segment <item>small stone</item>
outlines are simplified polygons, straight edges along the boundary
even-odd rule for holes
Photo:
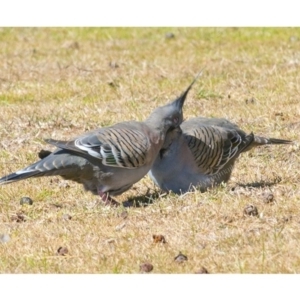
[[[275,116],[278,116],[283,117],[284,113],[283,115],[283,112],[277,112],[276,111]]]
[[[20,200],[20,204],[23,205],[27,204],[28,205],[32,205],[33,204],[33,200],[31,198],[27,197],[22,197]]]
[[[128,212],[126,211],[122,211],[122,213],[120,215],[121,218],[126,219],[128,216]]]
[[[174,39],[175,37],[175,35],[171,32],[169,32],[165,34],[165,38],[168,39]]]
[[[78,51],[79,47],[79,43],[76,41],[74,42],[72,42],[69,47],[69,48],[73,49],[77,49]]]
[[[156,243],[166,243],[165,237],[162,235],[153,235],[153,242]]]
[[[258,216],[258,212],[257,208],[253,205],[247,205],[244,209],[244,213],[245,215],[254,216]]]
[[[270,203],[274,202],[274,197],[273,193],[267,193],[269,194],[265,194],[264,197],[263,202],[266,203]]]
[[[146,273],[148,273],[152,271],[153,269],[153,265],[150,263],[142,263],[140,266],[140,271]]]
[[[108,85],[114,88],[115,88],[119,86],[119,84],[114,81],[111,81],[107,82]]]
[[[64,48],[74,49],[78,50],[79,48],[79,43],[76,41],[67,41],[61,46]]]
[[[231,223],[235,220],[231,217],[229,216],[224,216],[223,219],[226,224]]]
[[[67,254],[68,254],[68,249],[65,247],[59,247],[57,251],[57,255],[64,256]]]
[[[16,215],[14,215],[11,217],[11,221],[15,221],[19,223],[24,222],[26,222],[25,215],[24,217],[23,213],[16,213]]]
[[[63,220],[71,220],[72,218],[72,216],[68,214],[63,214],[62,217]]]
[[[114,230],[119,231],[126,226],[126,223],[122,223],[118,225],[114,228],[116,229]]]
[[[209,274],[208,270],[204,267],[202,266],[200,269],[195,272],[195,274]]]
[[[292,220],[292,216],[287,216],[289,217],[284,217],[282,218],[282,222],[286,223]]]
[[[180,252],[179,253],[174,259],[174,261],[175,261],[179,263],[181,263],[188,260],[187,256],[183,254]]]
[[[110,62],[109,65],[111,68],[119,68],[119,65],[115,62]]]
[[[117,241],[113,238],[110,238],[105,241],[109,244],[115,243]]]
[[[10,236],[7,234],[0,234],[0,243],[6,243],[10,241]]]
[[[256,99],[252,97],[253,98],[246,99],[245,102],[247,104],[254,104],[256,101]]]
[[[51,153],[51,151],[46,150],[42,149],[38,154],[39,158],[42,159],[50,155]]]

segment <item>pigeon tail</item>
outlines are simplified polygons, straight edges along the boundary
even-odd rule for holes
[[[36,176],[41,173],[40,172],[39,170],[21,170],[16,172],[5,176],[1,178],[0,179],[0,185],[7,184],[25,179]]]

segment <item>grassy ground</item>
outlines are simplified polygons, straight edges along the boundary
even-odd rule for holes
[[[143,200],[144,206],[127,208],[110,208],[95,204],[99,198],[83,191],[80,185],[56,177],[29,180],[0,187],[0,235],[11,239],[0,244],[0,273],[140,273],[140,265],[147,262],[153,265],[152,273],[195,273],[205,269],[210,273],[300,273],[300,227],[299,187],[300,169],[299,146],[300,114],[299,95],[300,89],[299,64],[300,28],[111,28],[2,28],[0,34],[0,176],[6,175],[36,161],[40,149],[53,149],[43,142],[43,138],[69,139],[88,130],[126,120],[144,120],[154,108],[173,99],[185,89],[199,70],[205,66],[204,74],[190,93],[184,109],[185,118],[200,116],[228,118],[246,131],[269,137],[290,139],[296,141],[295,145],[265,147],[243,154],[236,165],[231,181],[226,185],[206,193],[194,192],[181,196],[160,194],[147,177],[134,185],[133,189],[118,197],[118,201]],[[246,216],[243,209],[250,204],[257,207],[258,216]],[[33,205],[20,205],[20,199],[25,196],[33,198]],[[180,263],[173,260],[181,251],[189,259]],[[166,243],[154,242],[153,235],[163,235]],[[59,247],[66,247],[65,255],[58,255]]]

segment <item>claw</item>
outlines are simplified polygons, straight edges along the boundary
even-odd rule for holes
[[[120,206],[120,203],[115,200],[108,195],[110,194],[103,192],[99,191],[99,196],[100,196],[102,200],[105,205],[116,206]]]

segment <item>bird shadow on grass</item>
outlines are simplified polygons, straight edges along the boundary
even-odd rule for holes
[[[264,180],[256,181],[249,183],[244,184],[240,183],[237,183],[235,188],[234,186],[233,189],[233,190],[237,187],[248,188],[252,189],[257,188],[261,188],[270,187],[275,185],[281,182],[282,178],[278,176],[276,176],[273,180],[267,181]]]
[[[162,193],[158,191],[150,192],[150,189],[148,189],[148,190],[144,195],[129,197],[127,201],[122,202],[122,205],[125,207],[145,207],[150,205],[153,204],[154,201],[167,195],[166,193]]]
[[[144,195],[129,197],[127,201],[122,202],[123,207],[145,207],[150,205],[154,203],[155,200],[165,197],[169,193],[163,193],[158,191],[150,192],[150,188]],[[242,183],[237,183],[236,186],[231,189],[233,191],[237,188],[247,188],[249,189],[264,188],[273,186],[279,183],[283,179],[278,176],[273,179],[268,181],[264,180],[256,181],[249,183],[244,184]]]

